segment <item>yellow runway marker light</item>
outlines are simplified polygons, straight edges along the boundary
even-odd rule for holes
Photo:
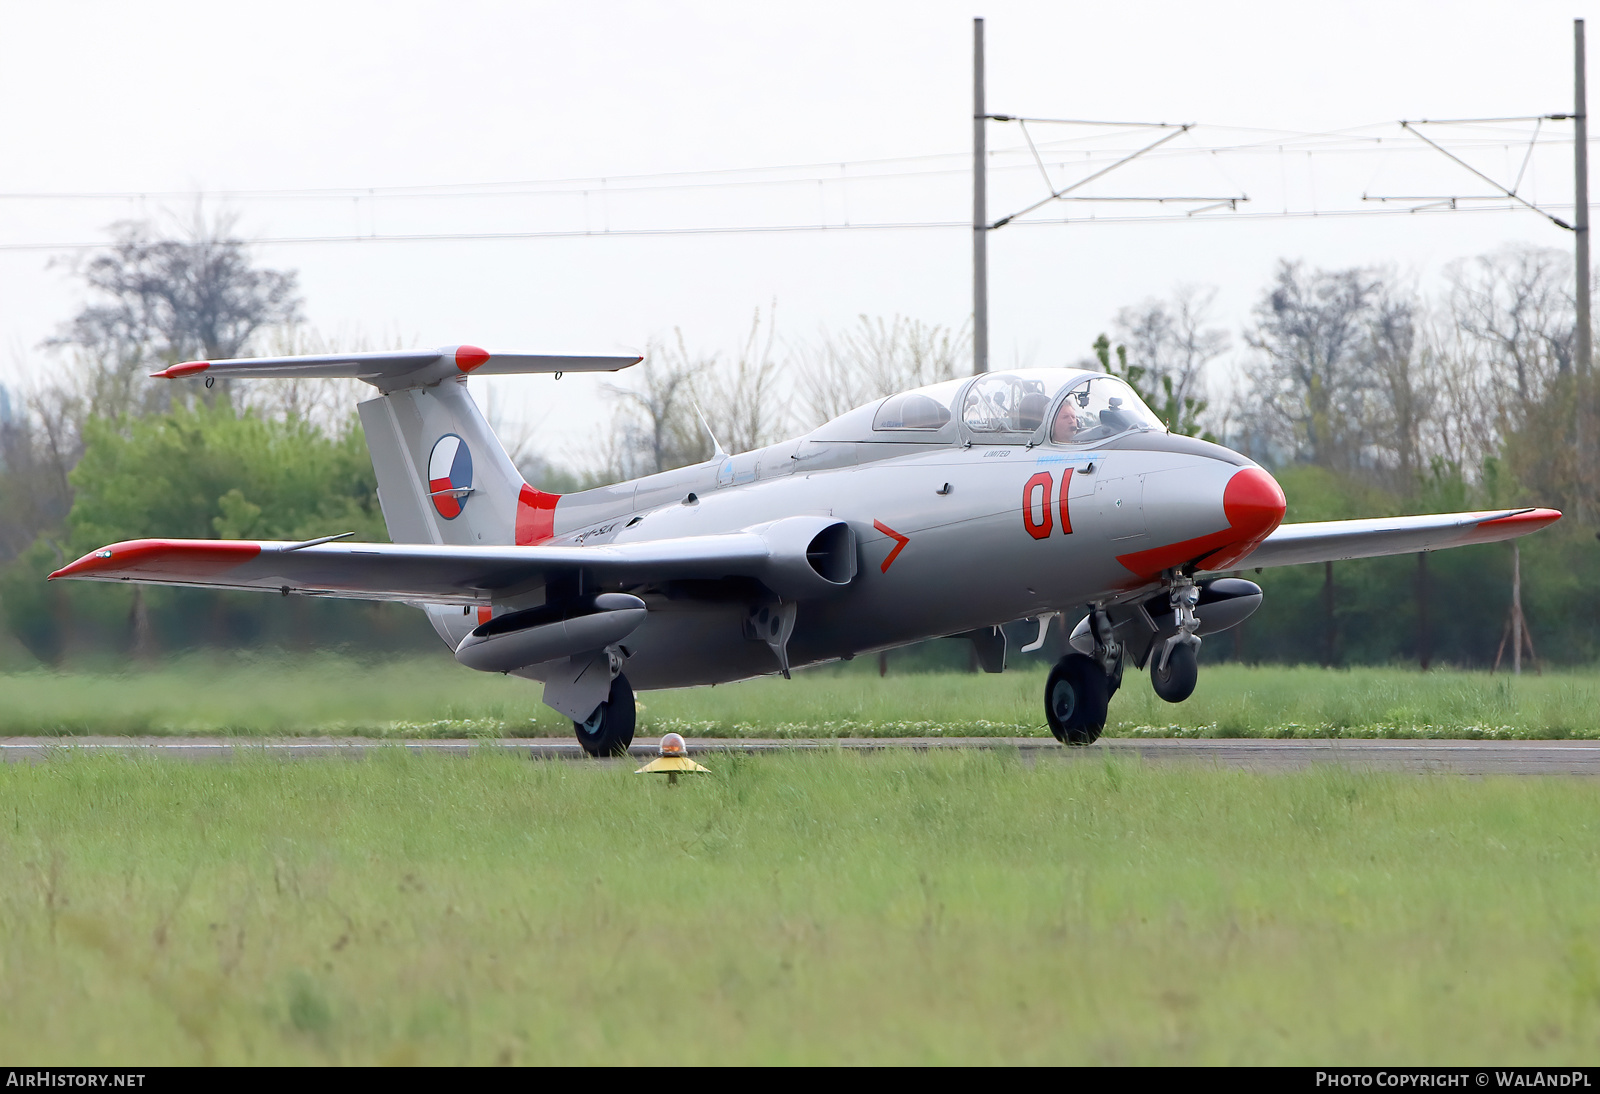
[[[676,785],[679,773],[708,773],[708,770],[688,757],[686,744],[682,736],[676,733],[669,733],[661,739],[658,758],[638,769],[635,773],[666,773],[669,778],[669,785]]]

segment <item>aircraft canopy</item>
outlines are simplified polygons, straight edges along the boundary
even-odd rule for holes
[[[1165,427],[1127,383],[1113,376],[1063,369],[1039,369],[982,375],[967,388],[961,400],[960,419],[969,432],[975,434],[1033,434],[1050,418],[1049,439],[1055,443],[1095,443],[1131,430],[1165,431]]]
[[[1166,431],[1166,427],[1127,383],[1113,376],[1065,367],[994,373],[959,378],[895,394],[834,419],[810,437],[814,440],[865,440],[928,443],[958,443],[963,436],[980,443],[1021,444],[1048,441],[1058,444],[1094,444],[1131,431]]]
[[[1095,376],[1075,385],[1056,410],[1051,422],[1050,441],[1060,444],[1095,443],[1131,430],[1166,431],[1166,427],[1126,383],[1112,376]]]

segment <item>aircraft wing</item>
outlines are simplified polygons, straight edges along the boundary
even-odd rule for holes
[[[1287,524],[1279,526],[1255,550],[1227,569],[1244,569],[1403,554],[1505,540],[1532,533],[1561,518],[1559,511],[1542,508]]]
[[[483,605],[542,585],[553,578],[584,573],[604,582],[638,583],[679,579],[711,579],[735,576],[769,579],[772,569],[772,542],[755,531],[609,545],[561,547],[473,547],[355,543],[152,539],[121,542],[91,553],[51,574],[50,578],[119,581],[238,590],[257,590],[343,598]]]

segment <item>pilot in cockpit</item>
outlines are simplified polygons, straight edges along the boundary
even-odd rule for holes
[[[1075,439],[1080,427],[1077,408],[1073,398],[1069,397],[1061,403],[1053,421],[1050,438],[1054,443],[1070,443]]]

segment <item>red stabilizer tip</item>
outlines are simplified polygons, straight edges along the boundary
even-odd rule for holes
[[[489,352],[478,347],[467,345],[462,345],[455,351],[455,364],[461,372],[468,373],[486,363],[491,358]]]
[[[152,378],[180,378],[196,374],[209,369],[211,363],[202,361],[192,361],[174,364],[161,371],[151,374]]]

